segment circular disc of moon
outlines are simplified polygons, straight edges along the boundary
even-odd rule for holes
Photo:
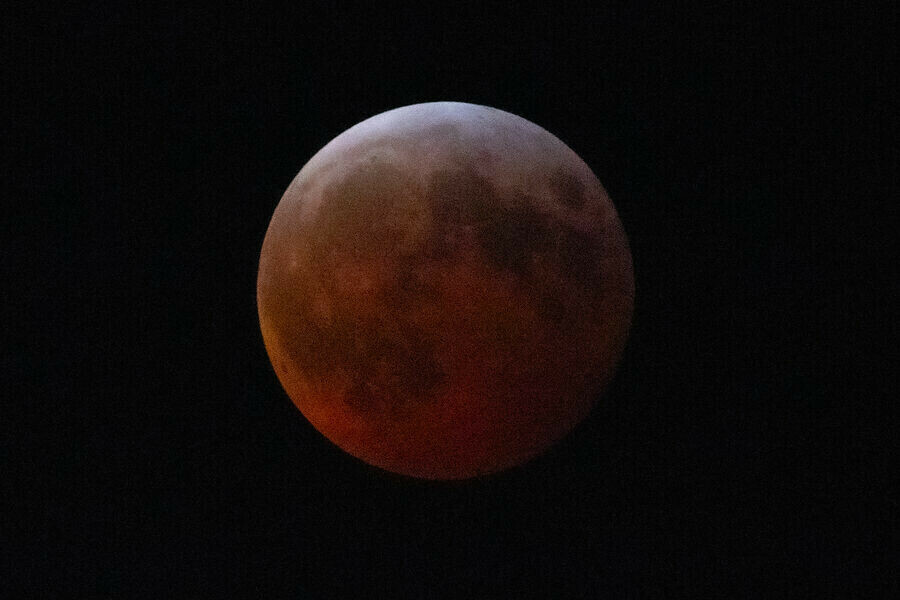
[[[614,371],[630,327],[635,292],[629,246],[613,204],[591,169],[563,142],[534,123],[504,111],[468,103],[436,102],[407,106],[376,115],[348,129],[314,155],[290,184],[273,214],[261,250],[257,287],[258,314],[264,343],[279,380],[293,402],[316,429],[346,452],[382,469],[418,478],[459,480],[519,465],[546,450],[584,419]]]

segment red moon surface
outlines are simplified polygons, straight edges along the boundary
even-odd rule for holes
[[[632,263],[627,239],[613,204],[591,169],[563,142],[534,123],[504,111],[468,103],[436,102],[407,106],[378,114],[348,129],[314,155],[290,184],[273,214],[261,250],[257,287],[258,314],[264,343],[277,376],[292,401],[318,431],[349,454],[388,471],[425,479],[464,479],[520,465],[553,445],[584,419],[613,374],[629,332],[634,298]]]

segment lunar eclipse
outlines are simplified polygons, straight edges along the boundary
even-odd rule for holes
[[[348,453],[384,470],[425,479],[464,479],[520,465],[545,451],[585,418],[611,378],[628,336],[634,300],[632,264],[627,239],[612,202],[591,169],[563,142],[534,123],[502,110],[467,103],[435,102],[403,107],[378,114],[346,130],[314,155],[293,180],[274,211],[262,245],[257,282],[257,304],[263,340],[278,379],[295,405],[319,432]]]

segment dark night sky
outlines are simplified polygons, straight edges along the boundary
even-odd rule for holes
[[[3,587],[124,598],[147,592],[187,598],[242,589],[261,597],[592,597],[708,595],[728,584],[753,597],[766,588],[808,593],[812,584],[840,594],[871,583],[886,586],[890,526],[879,518],[887,493],[887,382],[876,363],[896,325],[874,315],[891,297],[869,293],[897,282],[867,265],[870,256],[889,264],[882,213],[897,145],[888,150],[882,95],[895,59],[871,41],[892,30],[893,13],[756,12],[758,8],[651,12],[633,8],[532,13],[306,13],[299,2],[286,12],[177,10],[150,14],[100,2],[94,7],[10,15],[4,24],[16,58],[3,67],[12,133],[2,172],[12,214],[3,218],[5,282],[4,315],[13,339],[3,369],[14,415],[3,428],[4,459]],[[637,291],[633,331],[616,379],[589,419],[551,452],[521,468],[482,480],[452,484],[418,482],[383,473],[343,454],[308,425],[281,389],[262,346],[255,306],[256,263],[268,220],[287,184],[318,149],[349,126],[386,109],[436,99],[491,105],[525,117],[559,136],[593,168],[618,208],[632,245]]]

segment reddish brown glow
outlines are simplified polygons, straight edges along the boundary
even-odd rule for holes
[[[589,413],[594,398],[611,377],[628,332],[633,302],[633,282],[628,244],[611,201],[589,168],[557,138],[528,121],[496,109],[460,103],[430,103],[389,111],[349,129],[314,156],[289,187],[273,215],[262,249],[257,292],[261,328],[269,357],[286,392],[310,422],[333,443],[370,464],[414,477],[452,479],[493,472],[524,462],[559,440]]]

